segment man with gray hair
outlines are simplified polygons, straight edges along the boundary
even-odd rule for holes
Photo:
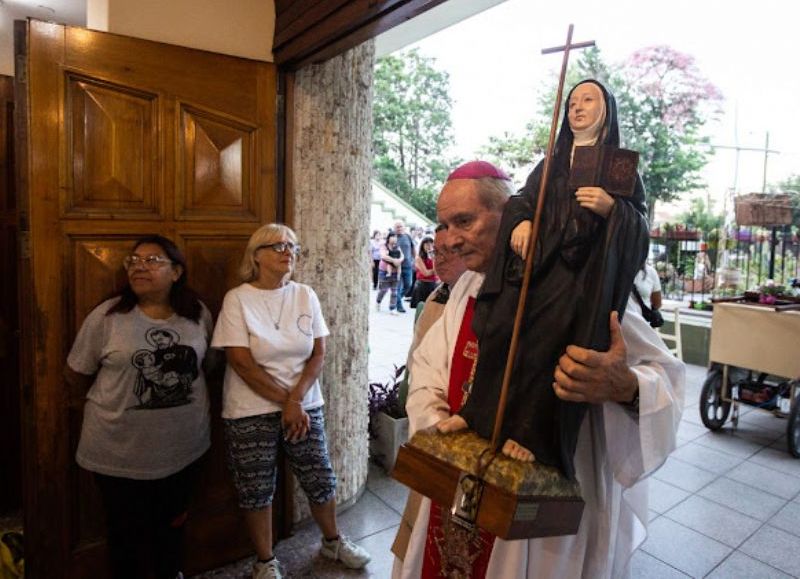
[[[592,402],[580,430],[575,458],[575,476],[581,486],[585,507],[577,535],[507,541],[482,533],[467,546],[460,563],[443,552],[442,508],[426,499],[422,502],[403,562],[396,561],[393,576],[407,578],[447,576],[494,577],[517,579],[576,577],[609,579],[628,576],[630,555],[645,538],[648,515],[646,477],[662,464],[675,445],[675,436],[683,404],[683,365],[669,354],[657,334],[646,323],[634,303],[628,303],[623,328],[613,313],[610,320],[611,346],[605,353],[570,345],[560,360],[552,383],[557,396],[567,400],[579,395]],[[458,413],[465,400],[479,350],[471,322],[476,297],[492,259],[503,208],[510,192],[509,180],[502,171],[483,161],[474,161],[457,168],[448,178],[437,203],[438,220],[447,232],[448,246],[460,254],[468,269],[453,288],[443,315],[431,328],[413,355],[414,366],[407,406],[411,432],[431,427],[447,433],[467,426]],[[632,398],[632,389],[637,392],[638,407],[623,403]]]

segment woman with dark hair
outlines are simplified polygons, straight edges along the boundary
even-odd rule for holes
[[[380,311],[381,307],[381,303],[388,290],[390,293],[390,299],[389,306],[390,314],[397,315],[396,307],[399,302],[397,298],[397,289],[401,270],[404,258],[397,244],[397,235],[391,232],[386,235],[385,243],[380,252],[381,260],[379,266],[379,289],[376,299],[376,311]]]
[[[172,579],[181,576],[184,530],[190,493],[196,476],[197,462],[210,446],[209,406],[202,364],[213,327],[210,313],[187,284],[187,266],[183,255],[171,240],[158,235],[140,238],[122,262],[129,280],[120,293],[97,306],[84,320],[67,359],[65,378],[70,386],[88,390],[76,460],[81,467],[94,473],[106,509],[107,539],[112,578],[141,578],[153,574],[158,579]]]
[[[435,254],[433,238],[428,236],[423,238],[420,243],[420,249],[415,261],[416,280],[410,304],[410,308],[415,308],[419,302],[425,302],[438,283],[439,279],[434,268],[434,256]]]

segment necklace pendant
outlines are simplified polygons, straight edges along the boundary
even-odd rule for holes
[[[277,331],[278,329],[279,331],[280,327],[278,323],[274,323],[274,326]]]

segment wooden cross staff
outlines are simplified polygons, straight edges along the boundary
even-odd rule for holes
[[[555,139],[562,99],[562,95],[569,57],[570,50],[594,46],[595,41],[589,41],[572,44],[572,37],[574,25],[570,24],[568,30],[566,45],[543,49],[541,54],[548,54],[563,51],[563,58],[547,149],[544,160],[542,175],[540,181],[537,201],[529,239],[526,262],[517,310],[515,316],[511,342],[508,356],[495,420],[495,424],[490,448],[497,452],[504,413],[507,402],[509,385],[518,346],[520,330],[530,281],[538,234],[545,196],[546,187],[549,177]]]

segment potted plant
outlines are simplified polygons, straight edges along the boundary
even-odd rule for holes
[[[370,455],[381,464],[387,472],[391,471],[395,463],[400,445],[406,442],[408,438],[408,420],[405,409],[405,395],[406,389],[402,387],[405,382],[404,376],[406,367],[402,365],[394,368],[394,375],[387,383],[375,382],[369,384],[369,421]]]

